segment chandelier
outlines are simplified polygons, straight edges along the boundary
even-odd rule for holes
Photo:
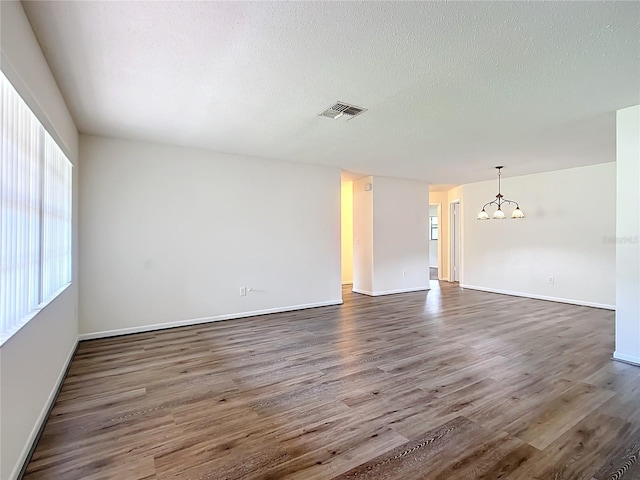
[[[497,210],[493,213],[492,218],[495,219],[505,219],[506,217],[502,207],[505,204],[515,204],[516,207],[511,214],[511,218],[516,219],[520,219],[525,217],[523,212],[519,207],[518,203],[514,201],[506,199],[501,193],[500,189],[501,185],[500,181],[501,177],[501,170],[504,166],[498,166],[494,167],[498,170],[498,178],[499,190],[495,200],[493,200],[485,204],[477,217],[478,220],[489,220],[491,216],[485,211],[485,207],[493,205],[497,206]]]

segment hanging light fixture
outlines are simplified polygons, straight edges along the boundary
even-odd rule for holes
[[[525,217],[523,212],[519,207],[518,203],[514,201],[506,199],[501,193],[501,170],[504,166],[495,166],[498,171],[499,190],[495,200],[493,200],[485,204],[477,217],[478,220],[489,220],[490,216],[485,209],[488,206],[493,205],[497,206],[497,210],[493,213],[492,218],[495,219],[504,219],[507,217],[501,207],[505,204],[515,204],[516,206],[511,215],[511,218],[520,219]]]

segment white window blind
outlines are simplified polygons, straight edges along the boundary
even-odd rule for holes
[[[35,312],[54,297],[71,279],[72,165],[58,146],[4,75],[0,72],[0,142],[0,345],[4,342],[33,316]]]
[[[47,133],[44,138],[44,156],[42,218],[42,295],[44,300],[51,298],[60,288],[71,281],[71,208],[72,175],[71,166],[64,153]]]

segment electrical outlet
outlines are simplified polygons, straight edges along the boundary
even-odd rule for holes
[[[554,284],[554,277],[550,276],[552,277],[549,277],[548,282],[550,284]]]
[[[240,296],[246,296],[247,294],[247,287],[240,287]]]

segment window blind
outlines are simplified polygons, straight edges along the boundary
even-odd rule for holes
[[[72,174],[71,165],[59,147],[47,133],[44,139],[44,153],[42,219],[42,292],[43,301],[49,299],[63,286],[71,281],[71,208]]]
[[[0,263],[0,344],[12,335],[63,287],[71,281],[72,165],[55,142],[4,75],[0,73]]]

